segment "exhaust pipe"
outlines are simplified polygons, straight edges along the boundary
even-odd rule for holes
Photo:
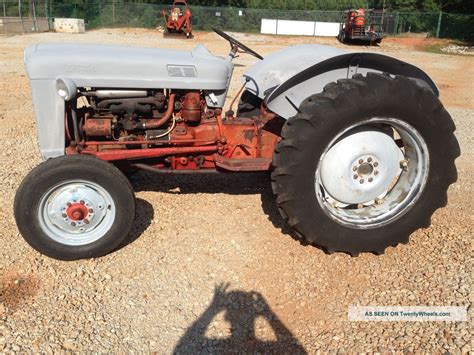
[[[102,99],[126,98],[136,98],[147,97],[148,94],[146,90],[98,90],[94,91],[90,91],[82,92],[82,95],[89,97],[93,96]]]

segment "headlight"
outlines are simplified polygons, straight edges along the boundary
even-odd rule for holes
[[[74,82],[70,79],[64,78],[60,78],[62,79],[57,79],[56,86],[58,95],[64,99],[66,101],[68,101],[76,97],[77,93],[77,88]]]

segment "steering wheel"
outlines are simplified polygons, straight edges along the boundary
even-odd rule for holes
[[[238,49],[241,49],[242,53],[246,53],[251,55],[261,60],[265,59],[259,54],[229,35],[215,28],[213,28],[214,32],[215,32],[220,36],[227,40],[230,44],[234,53],[234,54],[238,52]]]

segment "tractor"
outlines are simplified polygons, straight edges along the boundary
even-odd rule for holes
[[[383,18],[382,13],[375,10],[369,10],[367,14],[364,8],[352,9],[344,12],[344,19],[340,26],[340,30],[338,36],[338,38],[341,43],[356,42],[375,44],[380,44],[383,38],[382,25],[382,20]]]
[[[434,210],[447,205],[447,188],[458,179],[454,160],[460,155],[453,121],[438,98],[439,91],[432,79],[420,67],[377,53],[348,53],[340,49],[319,45],[298,45],[285,48],[264,57],[228,34],[216,29],[216,33],[230,43],[230,51],[226,57],[211,54],[202,44],[189,51],[90,44],[40,44],[27,47],[24,55],[27,74],[31,85],[40,150],[43,162],[29,172],[17,190],[14,203],[14,214],[20,233],[33,248],[50,257],[65,260],[98,257],[116,249],[127,237],[135,217],[134,189],[126,175],[129,171],[146,170],[165,176],[171,174],[216,174],[246,172],[271,172],[271,184],[279,211],[296,237],[304,244],[319,246],[328,253],[343,252],[355,256],[363,252],[382,254],[387,247],[407,242],[415,230],[428,227]],[[235,59],[240,52],[253,56],[257,61],[244,72],[239,93],[226,105]]]
[[[166,10],[162,9],[162,14],[165,22],[165,26],[164,37],[182,37],[190,39],[193,38],[192,29],[192,16],[190,8],[185,0],[175,0],[171,8],[169,16],[167,14]]]

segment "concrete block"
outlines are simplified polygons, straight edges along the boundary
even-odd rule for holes
[[[83,19],[67,18],[55,18],[54,21],[54,28],[56,32],[71,33],[85,33],[85,24]]]

